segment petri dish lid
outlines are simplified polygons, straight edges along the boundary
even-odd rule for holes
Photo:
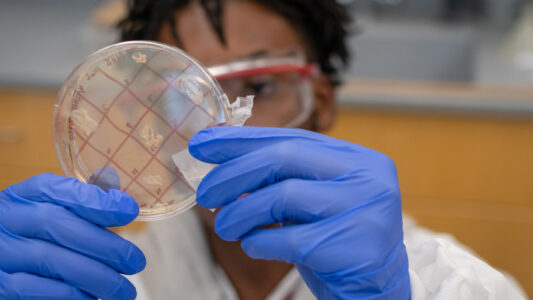
[[[225,125],[229,114],[222,89],[204,67],[181,50],[164,44],[146,41],[129,41],[112,45],[97,51],[86,59],[68,76],[57,97],[53,120],[53,137],[58,158],[66,175],[75,177],[83,182],[97,185],[103,189],[119,189],[129,194],[138,202],[140,209],[138,220],[156,220],[175,215],[188,209],[195,204],[195,189],[188,184],[170,156],[187,148],[189,139],[199,130],[213,126]]]

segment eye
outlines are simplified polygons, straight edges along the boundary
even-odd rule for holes
[[[273,95],[276,89],[277,84],[275,80],[271,79],[261,78],[263,79],[258,79],[250,80],[247,84],[247,90],[248,90],[258,98],[262,97],[263,98],[268,97]]]
[[[256,94],[262,94],[269,91],[267,90],[272,87],[272,83],[268,82],[257,82],[259,83],[254,83],[250,84],[250,89]]]

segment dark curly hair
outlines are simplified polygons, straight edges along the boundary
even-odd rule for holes
[[[333,83],[338,83],[340,69],[346,66],[349,60],[349,54],[346,44],[346,40],[348,33],[348,27],[351,21],[348,10],[335,0],[254,0],[284,17],[298,30],[302,33],[311,51],[312,60],[318,63],[323,73],[329,76]],[[175,12],[196,0],[134,0],[130,0],[128,14],[119,24],[122,40],[156,40],[161,27],[166,22],[170,23],[171,32],[178,45],[183,45],[176,31]],[[198,0],[204,10],[213,29],[221,43],[225,45],[224,30],[222,26],[223,10],[223,0]]]

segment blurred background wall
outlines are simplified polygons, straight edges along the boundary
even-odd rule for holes
[[[339,92],[339,115],[337,124],[328,134],[370,147],[389,155],[397,163],[405,211],[427,228],[450,233],[494,266],[515,275],[529,295],[533,295],[533,237],[533,6],[532,1],[506,0],[345,0],[356,20],[350,46],[354,54],[351,67],[346,71],[346,82]],[[86,0],[3,0],[0,4],[0,140],[0,189],[40,172],[62,173],[55,156],[51,135],[51,120],[56,93],[62,82],[77,64],[90,53],[117,40],[116,32],[110,27],[125,10],[122,1]]]

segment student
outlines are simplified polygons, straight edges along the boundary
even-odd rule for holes
[[[226,66],[246,60],[253,74],[245,77],[232,76],[219,82],[230,97],[251,94],[256,96],[254,114],[245,127],[217,127],[198,132],[189,143],[189,152],[199,160],[220,165],[204,178],[198,190],[197,201],[201,207],[221,209],[215,214],[200,207],[172,219],[148,224],[146,231],[127,235],[132,242],[123,239],[101,227],[125,225],[136,217],[139,208],[130,196],[117,190],[103,191],[97,187],[52,174],[38,175],[0,192],[0,295],[2,299],[34,298],[51,299],[134,299],[135,287],[119,273],[132,274],[145,270],[134,278],[141,299],[313,299],[521,299],[521,291],[501,274],[450,240],[402,221],[401,198],[394,163],[384,155],[361,146],[321,135],[334,121],[335,89],[339,81],[338,72],[348,55],[345,43],[348,18],[345,9],[332,0],[183,1],[171,0],[147,1],[133,1],[127,17],[121,24],[123,38],[156,40],[180,47],[207,66]],[[318,66],[318,72],[310,72],[307,63],[301,69],[278,73],[258,71],[252,62],[260,59],[273,63],[280,57],[306,57],[308,63]],[[307,113],[303,107],[314,108]]]

